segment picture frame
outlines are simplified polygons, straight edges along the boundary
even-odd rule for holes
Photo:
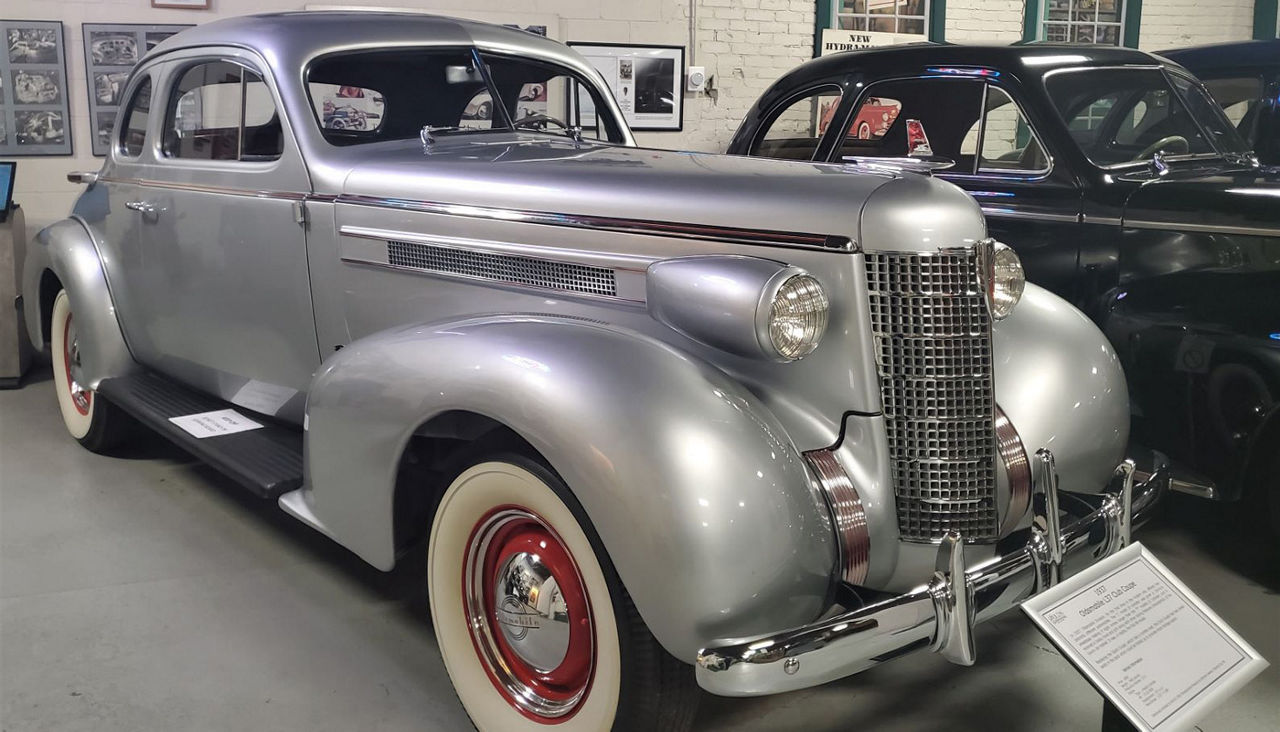
[[[194,26],[190,24],[119,24],[85,23],[81,26],[83,39],[92,155],[104,156],[108,153],[117,111],[124,100],[120,98],[133,67],[157,44],[180,31]]]
[[[0,157],[68,156],[73,154],[73,147],[66,67],[66,51],[62,22],[55,21],[16,20],[0,19],[0,99]]]
[[[624,43],[602,43],[569,41],[568,45],[580,53],[603,75],[610,86],[628,124],[634,131],[679,131],[683,130],[685,54],[686,49],[682,46]],[[593,105],[583,99],[575,83],[568,96],[568,117],[580,121],[583,129],[594,129],[596,125]]]
[[[151,0],[151,8],[168,9],[208,10],[210,6],[210,0]]]

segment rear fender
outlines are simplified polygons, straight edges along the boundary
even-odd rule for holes
[[[78,330],[82,334],[80,351],[84,386],[95,390],[102,379],[126,374],[137,368],[121,330],[98,250],[88,230],[78,218],[68,218],[48,226],[37,234],[27,255],[23,276],[26,327],[33,345],[37,351],[44,353],[51,334],[46,332],[43,304],[58,293],[41,291],[51,286],[46,273],[52,273],[67,292]]]
[[[668,651],[689,663],[712,638],[750,636],[811,621],[826,608],[837,553],[827,508],[803,461],[775,418],[759,401],[720,370],[640,333],[589,321],[539,316],[496,316],[443,324],[406,327],[355,341],[327,361],[309,393],[306,443],[311,511],[333,537],[379,569],[394,565],[393,492],[399,457],[417,428],[433,416],[459,409],[503,423],[535,447],[566,482],[585,511],[647,625]]]

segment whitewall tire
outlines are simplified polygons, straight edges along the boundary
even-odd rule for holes
[[[130,434],[134,423],[128,416],[81,383],[80,362],[81,337],[66,290],[61,290],[55,298],[51,320],[50,349],[57,400],[64,424],[69,433],[86,448],[96,452],[105,451],[119,444]]]
[[[443,495],[432,522],[428,551],[428,586],[430,610],[443,659],[458,696],[478,730],[510,732],[554,729],[574,732],[619,729],[684,728],[691,722],[697,699],[692,670],[663,652],[638,616],[580,508],[556,474],[537,461],[519,454],[499,454],[480,460],[460,471]]]

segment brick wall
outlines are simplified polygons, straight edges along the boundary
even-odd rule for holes
[[[1246,40],[1252,38],[1253,24],[1254,0],[1144,0],[1142,20],[1139,35],[1139,48],[1150,51],[1217,42]]]
[[[1025,9],[1024,0],[948,0],[945,23],[945,36],[947,41],[959,43],[1006,43],[1021,40],[1023,31],[1023,21]]]

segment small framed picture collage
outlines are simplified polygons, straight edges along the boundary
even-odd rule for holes
[[[92,153],[97,156],[105,156],[108,150],[116,116],[130,71],[146,53],[165,39],[190,26],[183,25],[83,24],[83,34],[89,104],[89,117],[92,136]]]
[[[4,44],[4,52],[0,56],[0,157],[71,155],[72,150],[63,29],[59,21],[0,20],[0,37]]]

